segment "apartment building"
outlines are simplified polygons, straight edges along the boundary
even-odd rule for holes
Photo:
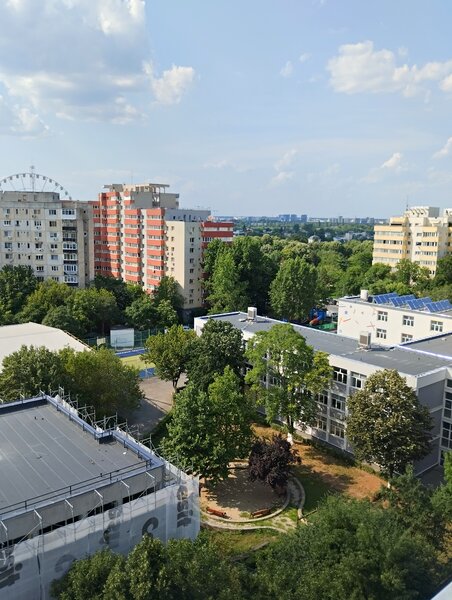
[[[367,290],[362,290],[360,296],[339,298],[338,303],[338,314],[337,333],[357,340],[364,336],[368,336],[368,343],[374,342],[384,346],[392,346],[422,339],[441,334],[452,333],[452,304],[447,300],[433,302],[429,297],[417,298],[412,294],[400,296],[396,293],[382,294],[373,296],[368,294]]]
[[[137,185],[114,184],[105,186],[105,191],[100,193],[97,201],[92,202],[94,225],[94,258],[96,274],[116,277],[140,285],[151,294],[159,285],[163,276],[171,276],[177,281],[184,299],[184,310],[189,311],[202,306],[202,254],[209,241],[216,238],[231,243],[233,235],[233,223],[210,221],[210,211],[179,208],[179,194],[169,193],[165,184],[148,183]]]
[[[90,246],[92,242],[92,217],[91,208],[88,203],[61,198],[59,193],[54,191],[0,191],[0,268],[6,265],[23,265],[32,267],[35,275],[41,281],[51,279],[76,287],[85,287],[93,276],[94,270],[94,262]]]
[[[404,215],[397,217],[391,217],[388,223],[384,225],[375,225],[374,234],[373,263],[383,263],[394,267],[402,259],[408,259],[428,269],[431,276],[435,276],[438,259],[451,252],[452,232],[452,209],[444,209],[442,216],[438,207],[413,207],[405,211]]]
[[[318,411],[316,424],[306,429],[307,434],[351,454],[353,450],[346,436],[347,398],[364,386],[367,377],[381,369],[395,369],[405,378],[407,383],[416,393],[420,402],[429,409],[433,421],[432,438],[432,449],[429,455],[415,464],[415,473],[420,474],[442,463],[444,452],[452,449],[452,335],[441,335],[399,346],[387,347],[372,345],[363,348],[356,339],[303,326],[293,325],[294,329],[302,335],[314,350],[328,353],[333,376],[327,389],[317,396]],[[195,330],[198,336],[208,319],[228,322],[241,331],[244,341],[250,340],[258,331],[267,331],[280,321],[256,315],[254,308],[247,313],[237,312],[195,318]],[[267,386],[271,384],[268,379],[261,383]]]

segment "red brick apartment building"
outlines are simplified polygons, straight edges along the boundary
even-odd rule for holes
[[[92,201],[94,228],[94,264],[95,274],[115,277],[138,284],[150,293],[157,288],[163,276],[172,276],[179,284],[184,300],[184,310],[191,310],[202,306],[202,255],[209,241],[218,238],[229,244],[233,236],[233,223],[212,221],[209,210],[195,210],[179,208],[179,195],[167,191],[168,185],[148,183],[136,185],[114,184],[105,186],[97,201]]]

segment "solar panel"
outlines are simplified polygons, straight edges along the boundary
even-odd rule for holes
[[[414,300],[409,300],[408,299],[407,304],[411,309],[417,309],[418,307],[418,301]]]
[[[431,312],[435,312],[435,310],[434,303],[432,302],[425,304],[427,311]]]
[[[448,299],[444,301],[448,304],[447,305],[446,309],[448,310],[452,309],[452,305],[450,301]]]
[[[389,298],[398,297],[398,293],[394,292],[392,292],[385,295]]]

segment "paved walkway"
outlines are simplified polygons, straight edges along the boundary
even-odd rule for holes
[[[128,425],[138,425],[140,433],[149,433],[158,423],[171,409],[173,405],[173,387],[171,382],[164,381],[155,376],[141,381],[140,386],[146,397],[142,400],[141,405],[138,409],[128,416]]]

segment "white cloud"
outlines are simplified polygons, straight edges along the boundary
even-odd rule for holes
[[[308,53],[304,53],[300,55],[299,60],[302,63],[306,62],[310,57],[311,55]]]
[[[272,186],[277,186],[282,184],[292,179],[294,175],[294,171],[281,171],[278,173],[271,179],[270,184]]]
[[[286,62],[286,64],[281,68],[280,73],[281,77],[290,78],[293,73],[293,65],[291,61],[290,60]]]
[[[330,83],[335,91],[348,94],[363,93],[392,93],[399,92],[406,96],[412,96],[422,91],[429,82],[438,82],[438,87],[444,91],[452,91],[452,60],[441,62],[430,62],[418,67],[416,64],[409,66],[408,64],[398,65],[396,54],[389,49],[375,50],[372,40],[355,44],[340,45],[338,54],[329,60],[327,69],[330,73]],[[399,50],[399,56],[405,54]]]
[[[177,104],[193,82],[195,73],[192,67],[173,66],[160,74],[148,68],[150,49],[144,0],[21,0],[9,0],[0,4],[0,21],[2,25],[2,38],[0,48],[0,91],[10,106],[20,105],[37,115],[53,114],[59,118],[108,121],[114,123],[125,123],[143,118],[149,110],[153,101],[162,104]],[[27,40],[19,44],[17,40]]]
[[[446,142],[444,146],[438,151],[434,153],[432,158],[437,159],[439,159],[449,155],[452,149],[452,137],[449,137]]]
[[[284,153],[282,157],[275,162],[274,167],[277,171],[281,171],[292,165],[294,159],[298,153],[298,150],[293,148]]]
[[[163,72],[162,77],[152,78],[151,82],[152,87],[157,103],[168,105],[179,103],[183,95],[189,88],[193,82],[196,73],[192,67],[185,67],[173,65],[171,69]]]
[[[386,169],[395,171],[399,171],[401,169],[401,165],[402,155],[400,152],[396,152],[387,160],[381,165],[380,169]]]
[[[220,159],[222,160],[214,161],[209,161],[205,163],[204,162],[203,168],[208,169],[223,169],[229,166],[231,166],[229,162],[225,159]]]
[[[35,137],[47,134],[49,129],[36,113],[33,113],[29,108],[17,105],[9,105],[3,96],[0,96],[0,134],[7,134],[22,137]]]

